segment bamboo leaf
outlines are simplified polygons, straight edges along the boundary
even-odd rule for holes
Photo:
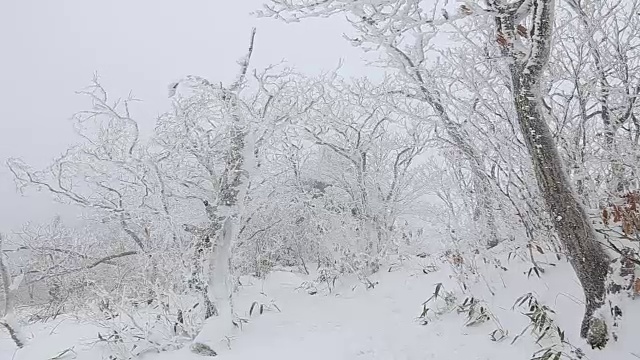
[[[436,286],[434,293],[434,297],[437,298],[441,290],[443,285],[441,284],[443,283],[438,283]]]
[[[527,325],[521,332],[521,333],[514,337],[514,338],[511,343],[512,344],[514,344],[516,340],[520,337],[529,329],[531,325]]]
[[[427,307],[423,305],[423,310],[420,316],[420,318],[422,318],[426,317],[426,316],[428,312],[429,308],[427,308]]]
[[[548,331],[549,327],[547,327],[541,334],[537,339],[535,343],[537,344],[544,338]]]

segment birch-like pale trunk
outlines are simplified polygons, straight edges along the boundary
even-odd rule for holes
[[[248,136],[248,123],[240,111],[238,93],[244,81],[253,49],[255,32],[253,28],[247,56],[242,60],[240,75],[236,82],[230,87],[222,91],[222,98],[226,103],[229,118],[230,144],[220,182],[220,192],[218,196],[218,203],[210,217],[212,229],[215,234],[215,248],[208,259],[209,275],[207,291],[209,299],[213,299],[216,309],[215,315],[206,321],[201,331],[195,340],[192,350],[201,349],[204,345],[214,352],[227,339],[234,327],[234,322],[231,275],[231,250],[237,236],[242,207],[242,202],[248,186],[248,176],[247,161],[251,159],[253,152],[252,146],[247,146]]]

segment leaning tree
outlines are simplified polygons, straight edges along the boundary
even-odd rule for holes
[[[420,0],[347,1],[343,0],[272,0],[260,14],[288,21],[298,21],[304,18],[345,14],[358,34],[350,39],[354,45],[370,50],[379,50],[390,66],[398,70],[399,77],[406,79],[408,89],[416,89],[412,94],[431,104],[454,141],[458,142],[460,150],[473,162],[478,156],[467,145],[467,139],[459,136],[459,129],[441,104],[448,101],[429,85],[430,67],[434,64],[425,56],[434,45],[430,42],[441,27],[453,26],[469,17],[482,16],[488,25],[493,23],[495,39],[491,42],[511,78],[510,90],[520,132],[528,151],[540,192],[556,230],[583,287],[587,305],[581,328],[581,336],[586,337],[592,346],[603,347],[607,340],[604,320],[595,314],[605,303],[605,283],[608,271],[608,256],[600,246],[589,218],[574,190],[547,122],[547,114],[541,92],[552,46],[555,6],[555,0],[491,0],[484,2],[467,2],[459,7],[454,15],[445,9],[431,6]],[[482,172],[478,170],[477,181],[484,182]]]

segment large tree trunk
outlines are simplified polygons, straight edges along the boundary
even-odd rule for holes
[[[520,128],[531,158],[538,185],[561,242],[566,250],[570,261],[584,290],[586,301],[585,312],[581,328],[581,336],[586,338],[593,347],[603,347],[606,343],[606,330],[603,335],[604,322],[593,314],[605,304],[605,283],[608,271],[608,257],[598,242],[591,221],[573,189],[543,112],[540,84],[541,75],[548,62],[553,24],[554,0],[534,0],[533,4],[531,46],[530,53],[526,56],[517,53],[512,44],[516,23],[515,12],[497,19],[499,32],[497,36],[508,40],[501,43],[504,53],[510,55],[513,60],[510,65],[513,97]]]
[[[537,97],[540,86],[527,75],[516,69],[513,73],[514,99],[518,115],[519,124],[530,154],[539,187],[561,242],[567,251],[572,265],[584,289],[586,304],[585,314],[581,328],[581,336],[586,337],[588,332],[591,318],[595,311],[604,304],[605,292],[605,284],[608,268],[608,257],[599,244],[590,220],[573,190],[562,165],[562,161],[551,133],[541,111],[540,101]]]
[[[192,345],[191,351],[201,354],[216,354],[221,342],[227,340],[235,325],[234,321],[231,272],[232,247],[237,237],[243,202],[248,186],[249,171],[247,162],[253,155],[253,143],[248,136],[248,121],[241,115],[239,93],[244,81],[253,49],[255,34],[255,27],[252,31],[247,56],[241,60],[241,71],[237,81],[229,89],[222,89],[221,98],[226,103],[230,124],[230,144],[225,163],[225,167],[220,180],[220,190],[216,207],[207,210],[212,226],[211,233],[215,234],[216,244],[207,264],[210,276],[207,283],[208,297],[215,301],[216,316],[206,322]]]

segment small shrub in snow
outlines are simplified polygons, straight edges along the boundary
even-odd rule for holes
[[[259,303],[256,301],[254,301],[251,306],[249,310],[249,316],[251,316],[255,312],[259,313],[261,315],[266,311],[276,311],[281,312],[281,311],[277,305],[273,301],[269,304]]]
[[[454,292],[444,290],[443,283],[437,283],[433,294],[422,305],[422,311],[418,319],[422,325],[427,325],[431,320],[428,315],[432,313],[438,316],[455,311],[459,314],[466,314],[465,326],[470,327],[481,325],[492,319],[497,328],[489,334],[490,338],[494,341],[500,341],[504,339],[508,336],[508,331],[504,330],[500,323],[494,315],[483,301],[471,296],[464,299],[462,303],[458,303],[457,297]]]
[[[140,300],[136,299],[115,299],[105,294],[97,301],[90,305],[89,316],[92,322],[103,328],[104,332],[97,334],[97,342],[104,343],[109,350],[116,359],[131,359],[146,353],[154,353],[178,349],[195,338],[202,326],[204,307],[195,299],[185,296],[179,296],[167,290],[149,299]]]
[[[552,309],[545,305],[540,304],[533,294],[527,293],[517,299],[512,308],[520,308],[525,310],[524,315],[528,317],[530,322],[518,335],[513,338],[511,344],[513,344],[529,330],[536,339],[535,343],[544,347],[532,355],[531,360],[548,360],[571,359],[578,359],[582,358],[582,350],[572,345],[566,340],[564,331],[560,327],[556,325],[552,315],[556,313]],[[568,347],[570,352],[565,352]]]
[[[478,325],[490,320],[492,316],[486,306],[479,301],[473,297],[469,297],[464,300],[462,304],[458,305],[457,309],[456,311],[460,314],[462,313],[467,314],[467,320],[465,324],[467,326],[473,326]]]
[[[331,293],[335,287],[335,283],[340,275],[340,272],[333,268],[322,268],[318,270],[318,275],[314,282],[318,284],[322,284],[326,285],[327,289]]]
[[[489,321],[493,321],[496,327],[489,335],[492,341],[500,341],[504,339],[508,336],[508,332],[502,326],[494,314],[490,310],[486,303],[481,300],[471,296],[466,298],[462,303],[457,305],[456,310],[457,314],[466,314],[467,318],[466,319],[465,326],[471,327],[483,324]]]
[[[442,283],[437,283],[433,293],[426,301],[422,303],[422,311],[418,319],[422,325],[427,325],[430,321],[429,316],[430,312],[436,315],[441,315],[450,312],[455,309],[457,299],[454,293],[450,291],[445,291]]]
[[[300,289],[304,289],[309,295],[315,295],[319,292],[318,291],[316,284],[314,281],[305,281],[301,283],[301,284],[296,290]]]
[[[551,339],[555,337],[564,339],[564,335],[560,328],[555,325],[552,316],[555,312],[547,306],[540,304],[536,298],[531,293],[527,293],[516,300],[513,308],[523,308],[527,311],[523,314],[528,317],[531,322],[522,330],[523,331],[512,340],[512,344],[516,342],[528,329],[537,337],[536,343],[540,343],[543,339]]]
[[[190,347],[191,352],[203,356],[217,356],[217,352],[215,351],[209,346],[205,344],[197,342],[194,342]]]

